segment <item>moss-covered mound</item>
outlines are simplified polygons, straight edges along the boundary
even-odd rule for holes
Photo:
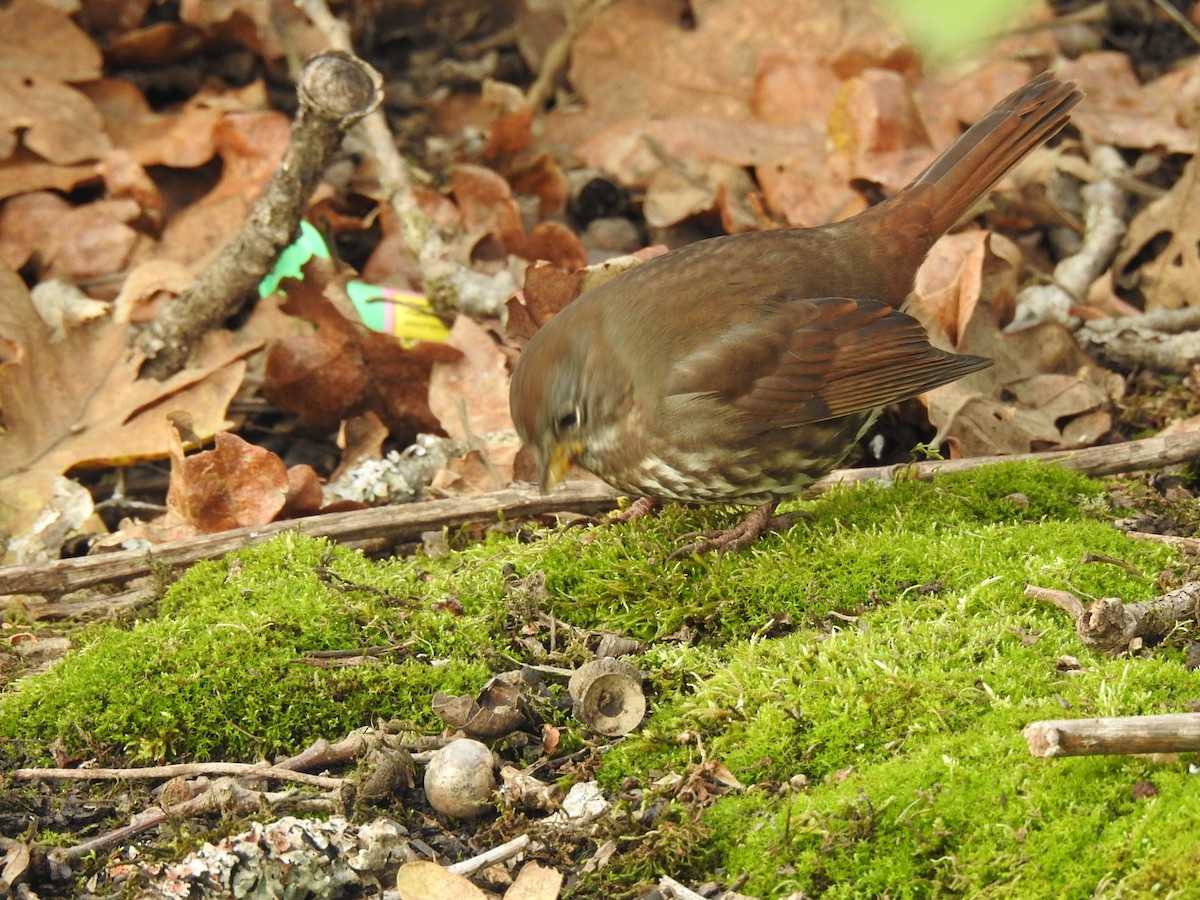
[[[732,522],[735,511],[667,509],[653,520],[594,530],[567,530],[530,543],[499,535],[441,561],[371,563],[357,553],[291,535],[192,569],[166,593],[153,620],[94,629],[67,660],[0,698],[0,733],[44,754],[53,739],[108,757],[254,759],[394,716],[437,731],[429,703],[435,691],[474,692],[492,672],[526,661],[572,666],[586,657],[584,629],[624,632],[650,645],[637,662],[647,676],[652,712],[640,731],[605,752],[598,775],[622,800],[596,839],[616,835],[618,851],[602,871],[583,878],[574,896],[636,896],[638,885],[665,873],[692,882],[742,880],[742,892],[763,897],[985,897],[1198,896],[1197,785],[1185,759],[1097,758],[1048,761],[1030,758],[1020,730],[1034,719],[1187,711],[1200,701],[1200,678],[1183,664],[1192,629],[1145,654],[1109,659],[1085,651],[1065,613],[1023,597],[1026,583],[1136,602],[1163,592],[1185,567],[1173,549],[1131,540],[1113,528],[1101,485],[1060,469],[1009,465],[941,479],[838,491],[804,506],[811,517],[739,554],[664,562],[680,533]],[[326,665],[312,652],[386,647],[360,666]],[[563,748],[595,740],[552,704],[544,710],[563,731]],[[737,790],[713,775],[722,765],[745,786]],[[511,815],[513,829],[537,827]]]

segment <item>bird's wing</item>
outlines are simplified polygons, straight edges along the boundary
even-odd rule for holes
[[[667,412],[683,413],[716,402],[747,429],[762,430],[817,422],[877,408],[906,399],[990,365],[991,361],[981,357],[958,355],[932,347],[919,321],[880,302],[847,298],[791,299],[784,297],[763,302],[755,313],[725,330],[716,340],[707,341],[672,366],[665,390]]]

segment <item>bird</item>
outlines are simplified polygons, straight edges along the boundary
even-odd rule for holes
[[[919,267],[936,241],[957,223],[1020,159],[1061,131],[1082,95],[1075,85],[1045,71],[1000,101],[906,186],[881,202],[843,221],[810,227],[743,232],[699,240],[644,262],[574,299],[532,335],[514,368],[510,386],[510,412],[518,435],[534,456],[543,493],[556,485],[574,462],[624,493],[651,500],[756,506],[744,520],[726,531],[710,532],[672,554],[741,550],[780,522],[775,508],[841,463],[886,407],[992,365],[992,359],[935,349],[921,324],[903,309]]]

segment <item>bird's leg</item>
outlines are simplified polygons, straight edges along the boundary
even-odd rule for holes
[[[683,539],[701,537],[705,539],[684,545],[667,556],[668,561],[687,555],[709,552],[715,550],[721,553],[741,550],[767,532],[787,528],[799,518],[806,518],[808,513],[797,511],[777,515],[774,511],[779,501],[770,501],[754,509],[742,521],[728,529],[696,532],[683,535]]]
[[[659,501],[648,497],[639,497],[632,502],[627,509],[619,512],[613,512],[603,517],[585,516],[570,522],[565,527],[575,527],[625,523],[650,516],[659,505]]]
[[[623,523],[642,518],[648,517],[659,506],[659,501],[649,497],[638,497],[626,510],[611,514],[608,518],[608,522]]]

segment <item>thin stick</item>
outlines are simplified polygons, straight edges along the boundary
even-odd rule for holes
[[[1068,756],[1186,752],[1200,750],[1200,713],[1183,713],[1145,716],[1037,721],[1027,726],[1023,732],[1033,756],[1046,758]]]
[[[344,784],[344,779],[317,775],[269,766],[226,762],[214,763],[183,764],[134,768],[100,768],[84,769],[48,768],[22,768],[14,771],[11,776],[17,780],[74,780],[78,781],[129,780],[166,780],[177,777],[192,777],[202,775],[225,775],[243,777],[257,777],[302,784],[327,790],[340,790]]]
[[[43,566],[16,566],[0,568],[0,594],[64,593],[97,584],[148,574],[152,565],[170,566],[186,565],[258,543],[286,530],[351,542],[383,537],[394,541],[417,538],[422,532],[476,522],[570,510],[601,511],[615,507],[621,492],[597,481],[570,482],[554,494],[541,495],[533,488],[511,488],[483,495],[315,516],[166,543],[142,550],[121,551],[54,562]],[[872,468],[835,470],[809,488],[809,497],[824,493],[839,484],[904,477],[931,480],[938,475],[969,470],[1000,462],[1021,461],[1050,462],[1094,476],[1161,468],[1200,459],[1200,432],[1083,449],[956,460],[940,460]]]
[[[474,874],[498,863],[506,861],[520,854],[530,843],[529,835],[522,835],[516,838],[469,859],[447,867],[448,872],[465,877],[469,877]]]

